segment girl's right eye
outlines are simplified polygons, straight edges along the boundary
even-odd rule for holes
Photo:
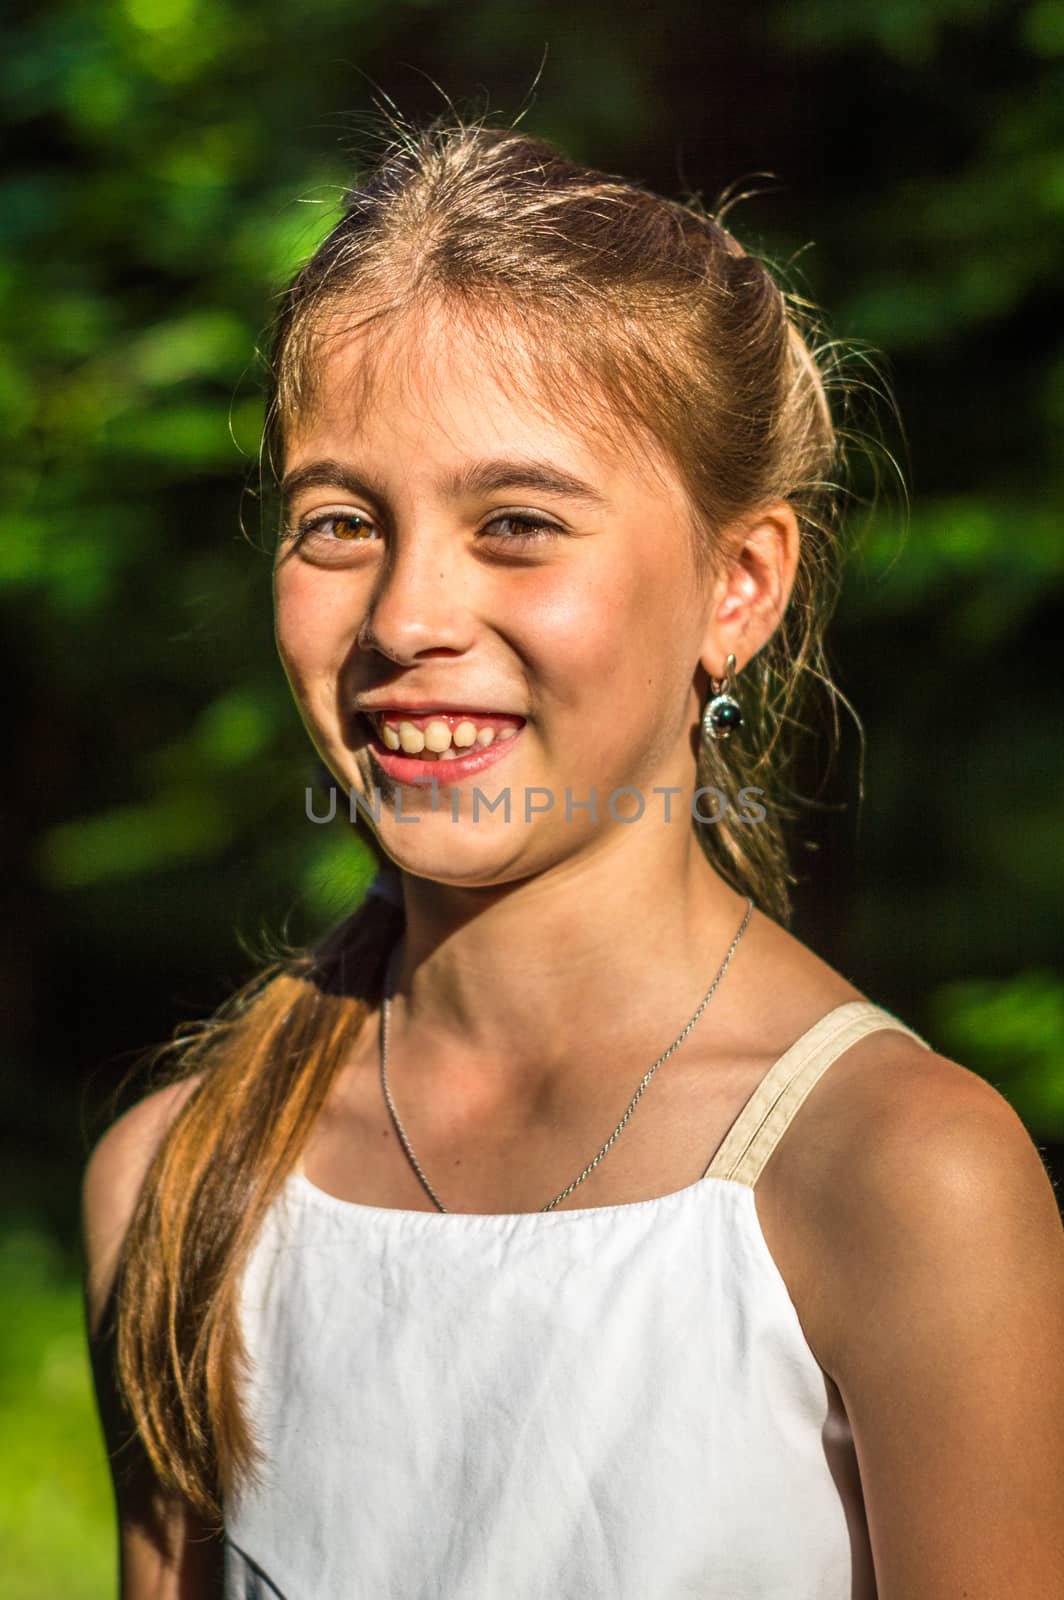
[[[347,511],[329,511],[306,518],[294,527],[286,530],[286,535],[301,544],[309,540],[318,546],[370,542],[374,525],[360,514]]]

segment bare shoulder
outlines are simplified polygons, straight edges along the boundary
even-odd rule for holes
[[[853,1431],[881,1591],[939,1597],[1064,1592],[1064,1526],[1059,1495],[1064,1465],[1064,1234],[1055,1192],[1038,1148],[1005,1098],[978,1074],[886,1029],[854,1046],[818,1081],[779,1147],[782,1167],[765,1197],[810,1345],[840,1391]],[[790,1228],[778,1207],[791,1203]]]
[[[1040,1270],[1048,1279],[1064,1270],[1064,1234],[1056,1194],[1036,1144],[1007,1100],[985,1078],[893,1029],[882,1029],[851,1046],[817,1082],[758,1185],[758,1201],[788,1263],[817,1356],[833,1376],[841,1376],[870,1342],[854,1338],[854,1309],[893,1288],[889,1308],[904,1313],[903,1279],[913,1288],[921,1264],[929,1287],[974,1271],[984,1280],[991,1271]]]
[[[844,1248],[851,1231],[867,1245],[904,1223],[914,1232],[913,1242],[944,1243],[950,1228],[989,1223],[992,1212],[1064,1237],[1055,1194],[1041,1155],[1019,1116],[1000,1092],[982,1076],[894,1030],[883,1029],[850,1049],[849,1070],[827,1074],[821,1116],[835,1131],[826,1142],[827,1161],[821,1173],[818,1198],[821,1210],[829,1203],[829,1191],[843,1183],[847,1201],[836,1230],[839,1248]]]
[[[117,1119],[98,1140],[87,1162],[82,1181],[82,1230],[90,1329],[94,1329],[108,1299],[123,1242],[148,1169],[165,1135],[200,1080],[197,1075],[151,1092]]]

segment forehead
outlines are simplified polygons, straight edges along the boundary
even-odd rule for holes
[[[622,416],[595,375],[580,371],[565,349],[563,329],[540,330],[537,338],[513,316],[471,307],[460,310],[437,303],[360,323],[351,313],[335,312],[314,332],[303,357],[300,410],[283,429],[287,470],[327,446],[332,454],[357,445],[410,453],[419,460],[482,456],[492,452],[548,454],[582,476],[617,484],[638,482],[685,504],[680,477],[660,442],[645,428]]]

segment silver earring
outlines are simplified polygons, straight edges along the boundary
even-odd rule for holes
[[[739,703],[729,691],[736,664],[736,657],[731,653],[727,658],[724,676],[718,680],[711,678],[711,690],[702,714],[702,733],[704,739],[726,740],[743,726],[743,719]]]

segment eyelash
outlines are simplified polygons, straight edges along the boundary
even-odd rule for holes
[[[563,534],[560,527],[533,517],[507,513],[502,513],[491,519],[484,527],[488,528],[499,521],[537,530],[533,533],[505,536],[503,541],[507,544],[529,545]],[[367,527],[374,526],[369,520],[356,513],[322,513],[284,530],[284,537],[300,543],[328,523],[334,521],[358,522]],[[339,544],[370,542],[365,540],[354,539],[329,541]]]

